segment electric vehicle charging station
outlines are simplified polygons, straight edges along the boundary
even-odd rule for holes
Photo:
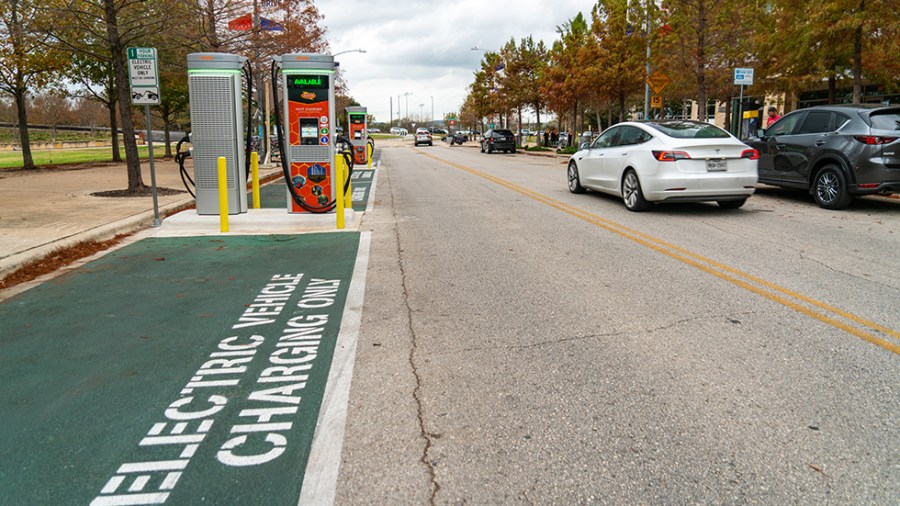
[[[187,58],[189,93],[191,108],[191,138],[197,215],[219,215],[218,173],[217,159],[225,156],[227,165],[228,214],[247,213],[247,202],[244,142],[244,121],[242,109],[242,69],[248,58],[236,55],[221,53],[191,53]]]
[[[352,147],[355,164],[364,165],[368,163],[367,108],[359,106],[352,106],[345,109],[348,115],[348,127],[349,139]]]
[[[283,162],[289,164],[287,204],[290,213],[316,212],[331,212],[335,206],[335,133],[334,57],[330,55],[302,53],[283,55],[274,59],[280,67],[283,94],[283,129],[282,142],[286,142],[282,156]]]

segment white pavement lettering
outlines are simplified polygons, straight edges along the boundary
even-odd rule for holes
[[[251,392],[247,398],[247,403],[253,403],[254,407],[242,410],[239,415],[244,423],[232,425],[230,433],[238,434],[224,443],[217,454],[217,460],[228,466],[239,467],[260,465],[276,459],[286,451],[288,439],[284,434],[292,429],[301,400],[301,392],[306,388],[309,372],[313,367],[325,327],[329,319],[328,314],[300,315],[290,318],[269,359],[271,366],[263,369],[256,383],[265,384],[265,388]],[[333,305],[341,280],[312,279],[297,304],[300,309],[314,308],[319,309]]]
[[[217,392],[207,397],[194,394],[194,389],[217,389],[236,386],[265,339],[262,335],[253,334],[248,336],[234,335],[220,340],[216,349],[198,369],[181,391],[181,397],[170,404],[164,412],[165,422],[155,423],[138,445],[139,449],[150,447],[157,449],[153,454],[158,457],[160,449],[172,448],[171,460],[150,460],[122,464],[90,504],[94,506],[152,504],[161,504],[165,502],[213,425],[215,415],[225,408],[229,398]],[[304,275],[274,275],[253,302],[247,306],[233,330],[272,323],[281,312]],[[255,416],[259,422],[268,422],[274,416],[295,413],[294,409],[268,410],[243,410],[240,416]],[[270,434],[266,439],[277,449],[286,447],[286,439],[277,434]],[[273,424],[263,423],[254,427],[260,430],[285,430],[290,428],[290,424]],[[205,379],[208,375],[216,379]]]

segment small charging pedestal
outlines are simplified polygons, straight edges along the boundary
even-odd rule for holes
[[[197,215],[219,215],[218,171],[217,162],[219,157],[226,157],[228,214],[247,213],[247,201],[244,144],[244,121],[242,107],[242,68],[247,58],[236,55],[221,53],[192,53],[187,56],[188,78],[191,113],[191,138]]]
[[[335,165],[334,133],[335,123],[334,84],[334,58],[330,55],[300,53],[283,55],[275,60],[281,67],[283,98],[283,126],[286,138],[286,157],[289,164],[291,178],[289,182],[296,193],[311,207],[324,207],[335,199],[334,171]],[[292,213],[303,213],[309,211],[296,203],[288,190],[287,199],[288,210]]]
[[[359,106],[352,106],[345,109],[348,115],[348,121],[349,137],[352,147],[355,164],[362,166],[368,164],[367,127],[367,108]]]

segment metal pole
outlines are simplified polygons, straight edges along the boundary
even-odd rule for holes
[[[655,0],[647,0],[647,10],[646,12],[647,20],[646,24],[647,28],[647,38],[646,61],[646,78],[649,79],[651,68],[651,25],[650,4]],[[644,112],[644,119],[650,119],[650,88],[649,83],[645,83]]]
[[[743,108],[743,92],[744,86],[742,83],[740,86],[740,97],[738,107],[738,133],[737,137],[740,138],[742,137],[743,123],[743,118],[742,114]]]
[[[146,128],[147,132],[146,137],[148,145],[152,192],[154,213],[153,227],[159,227],[161,224],[159,219],[158,200],[156,180],[154,161],[153,145],[151,131],[150,105],[145,104],[145,110]]]

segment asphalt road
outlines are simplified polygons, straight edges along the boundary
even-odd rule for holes
[[[900,489],[900,270],[895,266],[900,239],[900,201],[870,197],[841,212],[823,211],[802,194],[762,188],[741,210],[726,211],[713,204],[662,205],[647,213],[629,213],[619,200],[594,193],[573,196],[566,190],[564,160],[485,153],[436,142],[435,147],[384,147],[373,212],[367,213],[361,229],[373,231],[366,292],[336,498],[336,504],[896,504]]]

